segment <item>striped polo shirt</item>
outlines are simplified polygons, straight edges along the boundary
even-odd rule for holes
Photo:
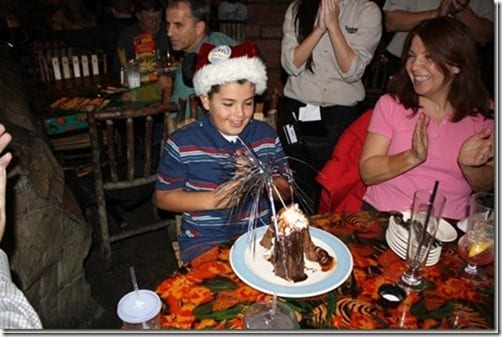
[[[182,188],[188,191],[211,191],[232,178],[235,170],[234,153],[245,148],[240,141],[232,142],[224,138],[211,121],[208,115],[200,119],[173,133],[166,143],[159,165],[156,187],[159,190],[170,190]],[[181,236],[177,239],[180,245],[182,260],[188,262],[208,249],[219,243],[227,241],[247,231],[250,224],[250,213],[252,198],[248,198],[238,208],[195,212],[185,212],[182,216]],[[252,119],[242,132],[239,137],[257,156],[266,166],[273,167],[273,170],[283,174],[290,172],[288,163],[276,132],[266,123]],[[270,220],[270,206],[265,194],[259,200],[257,215],[253,226],[268,224]]]

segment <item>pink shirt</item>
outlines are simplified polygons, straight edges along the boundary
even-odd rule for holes
[[[438,192],[444,194],[447,200],[443,213],[443,217],[455,219],[461,219],[466,216],[469,197],[472,191],[471,187],[464,177],[457,162],[457,156],[464,141],[472,135],[487,127],[494,127],[493,119],[484,120],[482,116],[469,116],[456,123],[450,123],[449,116],[440,122],[431,121],[428,128],[429,142],[428,156],[424,163],[390,180],[377,184],[368,187],[363,199],[379,210],[386,211],[393,210],[402,211],[411,209],[412,199],[414,191],[418,189],[432,189],[436,179],[440,182]],[[376,104],[368,130],[391,139],[387,154],[395,154],[411,148],[411,137],[419,114],[410,119],[411,109],[407,110],[389,95],[383,95]]]

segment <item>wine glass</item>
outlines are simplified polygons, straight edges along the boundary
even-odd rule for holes
[[[458,241],[458,254],[467,262],[467,266],[463,270],[470,275],[478,275],[478,265],[485,265],[493,262],[494,258],[494,250],[495,212],[493,207],[494,195],[490,193],[482,192],[472,194],[470,202],[468,224],[466,232]]]

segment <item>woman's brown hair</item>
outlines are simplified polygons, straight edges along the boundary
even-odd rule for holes
[[[413,85],[405,67],[413,37],[418,36],[422,41],[431,58],[445,76],[445,81],[451,81],[451,86],[447,98],[455,110],[452,122],[457,122],[469,115],[481,114],[486,117],[492,117],[489,107],[489,94],[481,78],[476,47],[474,41],[470,38],[467,26],[455,19],[447,17],[443,17],[423,21],[410,31],[404,43],[401,58],[401,69],[389,80],[388,92],[407,108],[411,108],[414,115],[419,111],[419,97],[414,90]],[[461,71],[454,75],[448,70],[448,66],[455,66]]]
[[[312,33],[317,16],[320,0],[297,0],[295,4],[293,15],[297,38],[298,43],[302,43],[305,38]],[[314,61],[311,53],[306,62],[306,68],[312,72],[313,72],[313,63]]]

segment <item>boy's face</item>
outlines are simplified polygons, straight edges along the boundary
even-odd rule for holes
[[[250,82],[246,82],[242,84],[235,82],[230,83],[221,85],[219,92],[212,94],[211,99],[206,95],[201,95],[201,101],[205,109],[209,111],[210,118],[218,130],[224,134],[230,136],[239,135],[253,117],[254,109],[255,86]]]

